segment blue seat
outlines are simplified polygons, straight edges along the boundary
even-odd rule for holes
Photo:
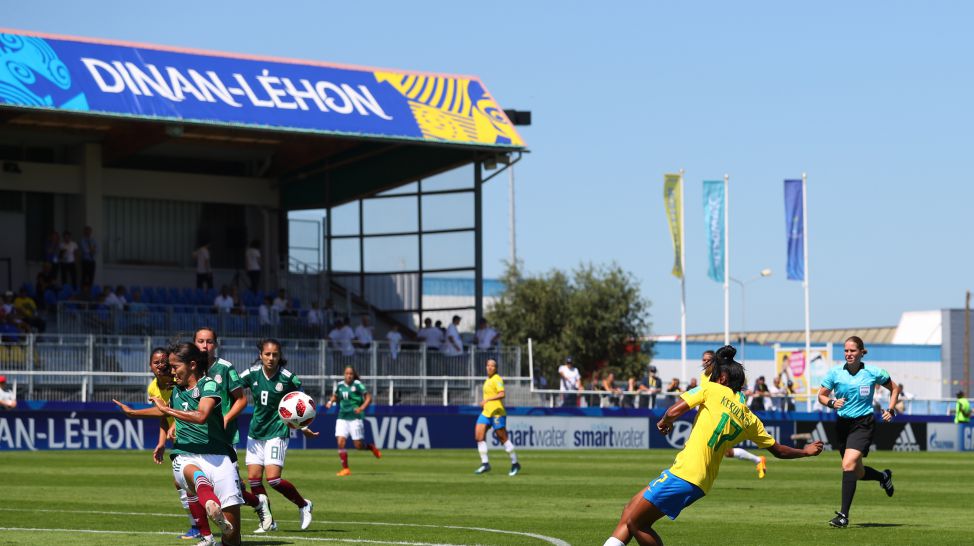
[[[167,303],[174,304],[181,303],[180,293],[179,288],[171,287],[166,290],[167,294]]]
[[[53,289],[48,288],[45,292],[43,297],[45,305],[49,307],[53,307],[57,305],[58,299],[57,295]]]
[[[28,282],[26,282],[22,284],[22,288],[26,290],[28,295],[32,298],[36,298],[36,296],[33,284]]]

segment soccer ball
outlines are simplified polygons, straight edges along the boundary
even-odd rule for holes
[[[309,425],[314,419],[316,415],[316,406],[315,401],[305,393],[298,391],[287,393],[281,401],[278,408],[278,413],[281,419],[287,424],[297,427],[301,427]]]

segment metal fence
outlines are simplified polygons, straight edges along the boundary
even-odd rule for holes
[[[374,342],[369,348],[343,352],[331,347],[325,340],[281,339],[283,355],[289,369],[301,378],[305,391],[321,400],[333,393],[335,383],[342,379],[345,366],[353,366],[370,389],[376,404],[474,404],[479,400],[486,360],[493,357],[498,363],[498,372],[505,380],[509,405],[541,405],[544,397],[531,393],[530,379],[523,375],[521,347],[505,347],[485,352],[469,346],[462,355],[449,356],[427,349],[424,344],[405,344],[396,352],[386,343]],[[145,387],[152,377],[147,368],[152,347],[167,346],[169,339],[160,337],[59,334],[30,334],[0,342],[0,372],[17,388],[19,397],[26,400],[107,401],[116,398],[139,402],[145,399]],[[220,337],[218,353],[240,372],[258,359],[257,338]]]

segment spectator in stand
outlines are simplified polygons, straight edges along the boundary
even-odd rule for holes
[[[259,290],[261,273],[261,252],[260,250],[261,244],[259,240],[255,239],[250,242],[249,246],[245,252],[245,262],[246,272],[248,277],[250,290],[255,293]]]
[[[60,250],[60,275],[62,284],[68,284],[67,278],[70,278],[70,284],[73,288],[78,286],[77,279],[76,260],[79,248],[77,243],[73,239],[70,231],[65,230],[62,235],[62,239],[59,246]]]
[[[665,390],[667,394],[665,403],[666,407],[673,405],[676,401],[678,397],[683,391],[680,386],[680,382],[679,378],[674,377],[671,381],[667,386]]]
[[[291,303],[287,295],[287,291],[284,289],[279,289],[277,297],[274,298],[272,306],[276,313],[281,316],[289,316],[297,314],[295,310],[291,308]]]
[[[21,287],[13,302],[14,307],[18,315],[34,330],[41,333],[45,332],[46,326],[46,321],[37,315],[37,305],[33,298],[29,296],[25,287]]]
[[[756,381],[753,389],[750,394],[751,396],[750,407],[752,411],[767,411],[771,409],[771,393],[764,376],[759,376]]]
[[[45,263],[51,264],[52,274],[56,277],[58,273],[61,252],[60,237],[56,230],[51,230],[45,243],[44,256]]]
[[[463,346],[463,342],[458,330],[461,321],[461,317],[457,315],[454,315],[450,325],[447,329],[445,342],[443,346],[443,352],[448,356],[457,356],[462,355],[464,350]]]
[[[223,285],[219,294],[215,298],[213,302],[213,306],[216,312],[228,314],[232,312],[235,306],[234,300],[230,294],[229,288],[227,285]]]
[[[637,388],[640,393],[639,401],[640,399],[639,407],[648,408],[655,408],[658,396],[662,389],[662,384],[661,379],[657,375],[657,368],[650,364],[647,369],[647,374]]]
[[[442,343],[442,333],[439,328],[434,327],[430,318],[426,318],[424,322],[424,327],[419,330],[417,337],[427,345],[427,350],[434,351],[439,351]]]
[[[360,319],[360,324],[354,329],[354,346],[358,349],[365,351],[370,349],[373,341],[373,328],[370,324],[369,318],[367,315],[363,315]]]
[[[560,377],[560,390],[563,394],[562,407],[578,407],[578,392],[582,390],[581,376],[579,370],[573,366],[573,356],[567,356],[563,365],[558,368],[558,372]]]
[[[240,297],[238,289],[235,285],[230,288],[230,298],[232,299],[233,305],[231,313],[237,315],[245,315],[246,311],[244,307],[242,298]]]
[[[58,290],[56,274],[51,263],[45,261],[41,267],[41,271],[35,276],[35,284],[36,296],[35,300],[39,308],[43,309],[46,307],[45,298],[46,291],[50,289],[56,292]]]
[[[7,410],[17,409],[16,393],[12,390],[8,384],[5,376],[0,375],[0,408]]]
[[[210,244],[208,241],[192,252],[192,256],[196,262],[196,287],[208,289],[213,287],[213,276],[210,251]]]
[[[332,348],[340,352],[344,356],[352,356],[356,353],[352,341],[354,338],[354,333],[350,327],[340,318],[335,321],[333,329],[329,332],[328,337],[331,342]]]
[[[320,329],[324,323],[322,311],[319,308],[318,301],[311,301],[311,308],[308,312],[306,318],[308,326],[316,330]]]
[[[401,347],[402,335],[399,331],[399,324],[394,322],[391,327],[390,331],[385,335],[389,345],[390,356],[393,361],[397,360]]]
[[[492,351],[496,349],[499,339],[499,333],[489,325],[488,320],[482,317],[475,335],[476,341],[476,346],[479,351]]]
[[[615,377],[614,372],[609,371],[603,375],[601,382],[601,389],[607,393],[601,397],[600,403],[600,407],[615,406],[619,406],[623,392],[622,389],[615,386]]]
[[[125,309],[128,302],[125,293],[125,289],[123,285],[119,285],[114,291],[108,286],[105,287],[105,304],[106,306],[120,311]]]
[[[70,299],[71,301],[86,304],[91,303],[96,300],[92,295],[92,290],[90,285],[82,285],[79,291],[73,294]]]
[[[26,331],[30,329],[17,311],[14,302],[14,295],[12,291],[6,291],[3,295],[2,302],[0,305],[0,323],[4,323],[13,328],[19,331]]]
[[[697,378],[694,377],[689,380],[686,390],[688,391],[698,386],[698,382]]]
[[[93,235],[93,230],[90,225],[85,227],[83,231],[83,236],[80,241],[81,259],[82,270],[81,279],[81,284],[93,284],[95,274],[98,248],[97,243]]]
[[[270,326],[278,324],[278,313],[273,309],[271,296],[265,296],[262,305],[258,308],[259,324],[262,326]]]
[[[914,394],[905,392],[903,383],[899,384],[901,391],[897,404],[895,408],[898,413],[909,414],[911,413],[912,400],[916,399]]]
[[[128,304],[128,308],[129,312],[134,313],[146,313],[148,310],[148,306],[142,301],[140,289],[134,288],[131,293],[131,300]]]

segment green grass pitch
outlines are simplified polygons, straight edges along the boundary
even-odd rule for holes
[[[291,450],[284,475],[315,503],[314,522],[308,530],[300,532],[296,507],[268,488],[279,531],[265,535],[251,535],[257,521],[251,509],[243,508],[244,544],[272,545],[357,544],[601,545],[616,523],[625,501],[671,463],[676,451],[601,451],[521,452],[523,471],[518,477],[507,477],[508,461],[503,451],[491,451],[494,472],[480,477],[472,474],[480,460],[472,450],[388,451],[377,461],[366,452],[349,452],[353,476],[337,478],[338,458],[334,451]],[[896,495],[889,499],[875,482],[860,482],[849,529],[830,529],[826,523],[838,507],[841,475],[837,453],[826,452],[818,458],[793,461],[769,460],[768,478],[757,480],[752,464],[727,458],[712,492],[685,511],[677,521],[661,520],[655,527],[668,544],[893,544],[971,544],[974,468],[971,453],[918,453],[874,452],[867,460],[872,467],[894,469]],[[5,501],[0,506],[0,545],[21,544],[93,545],[104,544],[187,544],[176,537],[187,526],[171,482],[171,468],[152,464],[148,452],[101,452],[0,452]]]

